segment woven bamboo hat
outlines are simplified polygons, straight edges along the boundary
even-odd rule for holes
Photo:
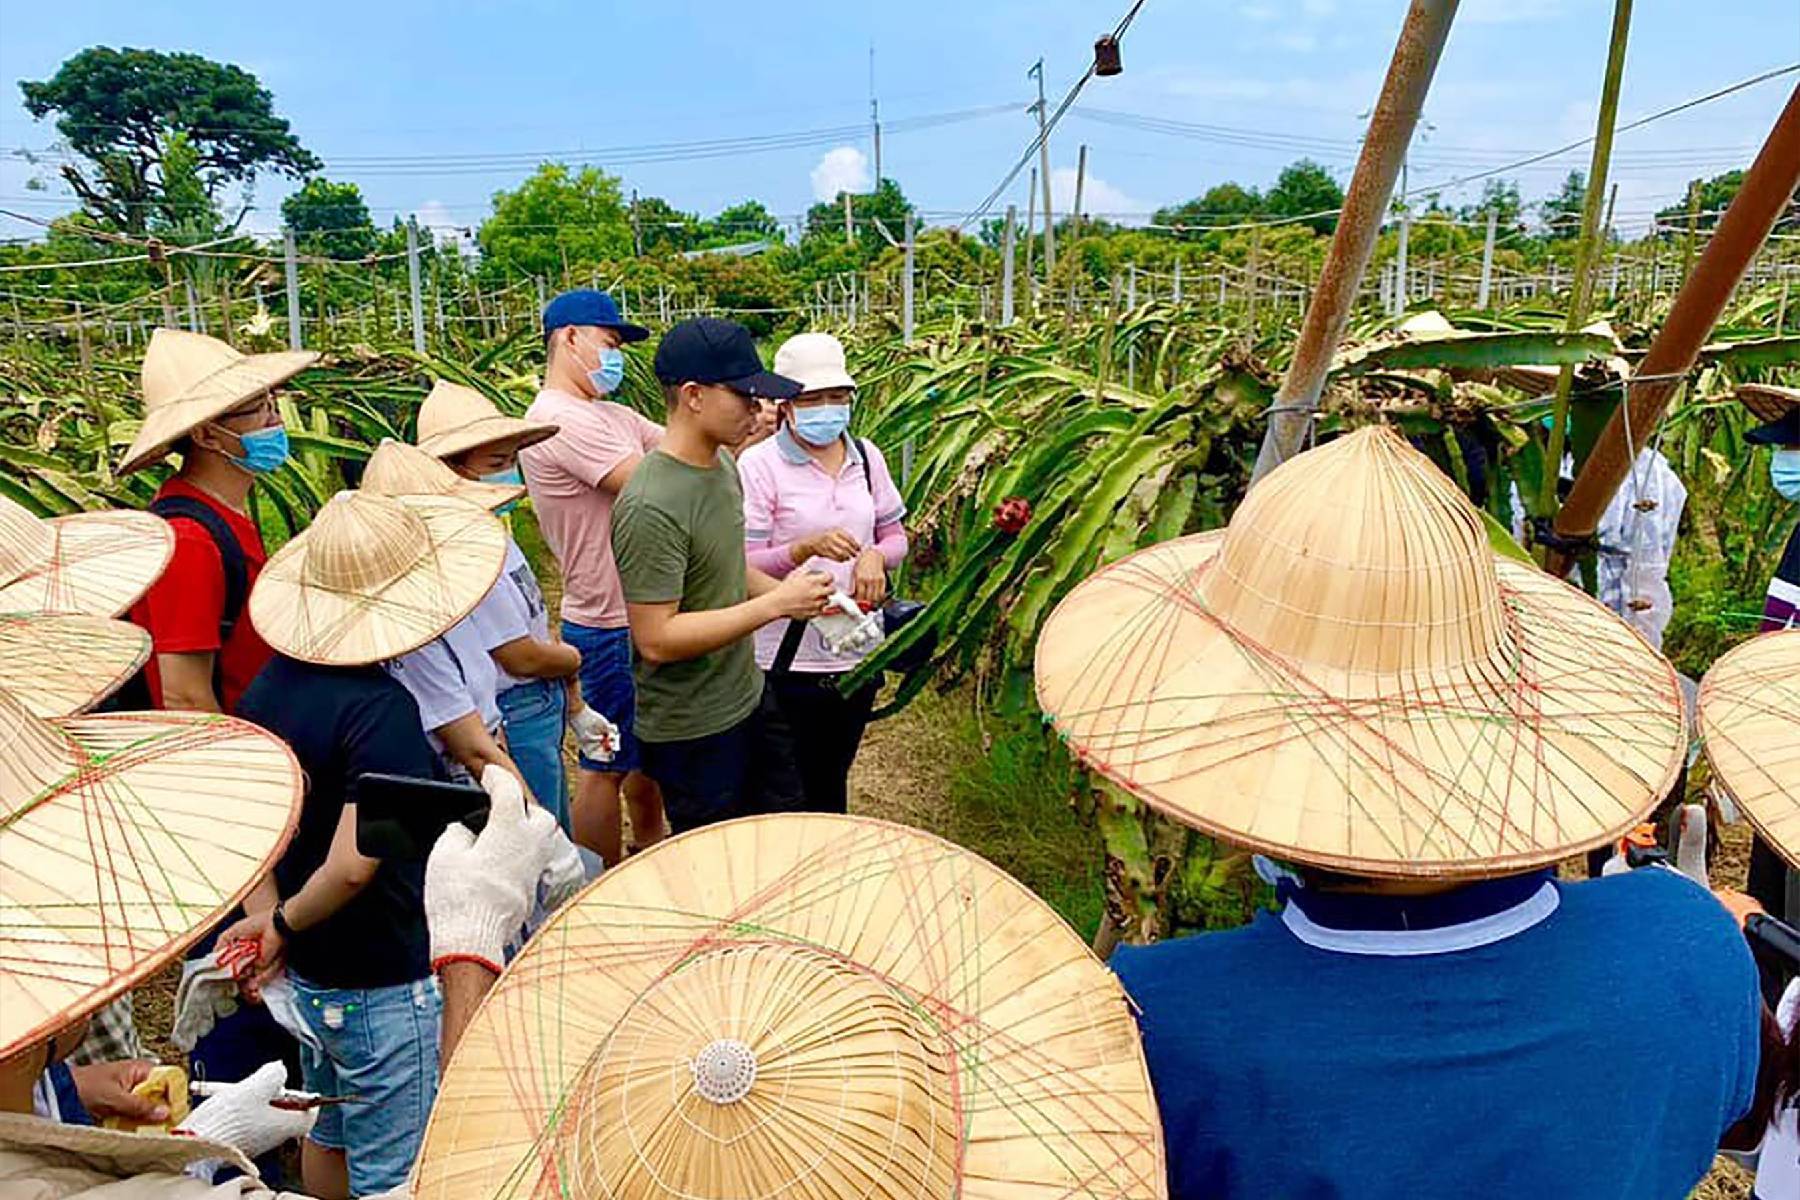
[[[161,969],[242,899],[285,847],[298,816],[301,792],[300,768],[282,741],[251,724],[216,714],[157,712],[42,720],[12,693],[0,696],[0,884],[0,1060],[90,1013]]]
[[[1757,831],[1791,864],[1800,867],[1800,629],[1761,635],[1737,647],[1716,661],[1701,682],[1698,720],[1707,758],[1717,779],[1744,810]]]
[[[1121,986],[1068,927],[1027,889],[975,855],[914,829],[846,816],[784,814],[723,823],[687,833],[615,867],[552,918],[497,982],[454,1051],[427,1127],[413,1195],[420,1200],[563,1196],[578,1200],[913,1200],[917,1198],[1164,1197],[1166,1185],[1160,1126],[1133,1018]]]
[[[251,592],[247,609],[257,631],[273,649],[300,661],[337,666],[367,665],[404,654],[440,635],[468,614],[497,581],[505,558],[504,528],[485,509],[450,497],[392,497],[347,490],[331,497],[306,530],[268,560]]]
[[[129,609],[161,575],[173,554],[174,533],[165,521],[150,513],[125,510],[81,513],[43,521],[11,500],[0,496],[0,613],[68,612],[114,617]]]
[[[199,333],[163,328],[154,331],[140,370],[145,412],[143,422],[118,471],[125,475],[158,461],[172,444],[202,424],[214,420],[235,407],[283,383],[318,360],[318,352],[290,351],[251,355],[242,354],[223,341]]]
[[[1800,389],[1760,383],[1747,383],[1736,386],[1735,396],[1758,420],[1766,424],[1779,422],[1800,407]]]
[[[436,382],[421,406],[417,419],[417,445],[428,453],[441,459],[500,442],[515,441],[519,449],[546,440],[558,432],[560,426],[508,416],[502,413],[489,397],[473,388],[441,380]]]
[[[1071,592],[1047,621],[1036,650],[1036,683],[1041,706],[1083,760],[1170,816],[1231,841],[1300,862],[1365,875],[1469,877],[1523,870],[1601,844],[1634,825],[1672,785],[1688,739],[1675,671],[1623,622],[1592,599],[1527,565],[1495,557],[1479,514],[1448,479],[1390,429],[1368,428],[1296,457],[1252,490],[1226,530],[1166,542],[1106,566]]]
[[[130,622],[80,614],[0,614],[0,691],[8,692],[34,715],[46,718],[72,716],[86,711],[121,687],[147,660],[151,650],[150,634]]]
[[[383,439],[370,455],[361,480],[362,491],[389,496],[448,496],[468,501],[486,509],[493,510],[518,500],[525,494],[525,487],[514,484],[495,484],[463,478],[437,458],[417,447],[390,439]]]

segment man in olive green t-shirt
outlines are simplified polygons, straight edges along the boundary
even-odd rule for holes
[[[823,572],[797,572],[778,582],[745,562],[742,493],[735,464],[724,448],[747,436],[760,398],[791,399],[801,385],[763,370],[749,333],[734,322],[702,317],[673,327],[659,345],[654,364],[668,404],[668,428],[659,447],[645,456],[619,496],[612,518],[612,541],[636,653],[637,709],[635,729],[647,774],[662,787],[670,825],[676,833],[731,817],[801,808],[803,800],[788,730],[754,660],[751,636],[758,627],[781,618],[804,620],[821,614],[833,584]]]

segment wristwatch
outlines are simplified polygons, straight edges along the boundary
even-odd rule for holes
[[[285,918],[284,909],[284,903],[278,903],[271,912],[271,924],[276,933],[285,941],[291,940],[294,935],[294,931]]]

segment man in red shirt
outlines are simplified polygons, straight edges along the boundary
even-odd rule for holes
[[[142,368],[146,418],[121,468],[122,475],[160,462],[172,451],[181,457],[180,469],[161,486],[151,507],[169,520],[177,538],[173,558],[161,578],[132,610],[131,619],[152,634],[154,652],[145,671],[152,702],[156,708],[230,712],[271,653],[241,609],[267,554],[248,507],[255,477],[278,468],[287,458],[286,435],[272,390],[317,360],[313,352],[243,355],[218,339],[179,330],[157,329],[152,337]]]

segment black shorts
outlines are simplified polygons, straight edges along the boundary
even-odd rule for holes
[[[643,771],[660,786],[670,828],[677,833],[742,816],[804,810],[805,802],[788,725],[766,680],[757,707],[739,723],[718,733],[679,741],[641,743]]]

